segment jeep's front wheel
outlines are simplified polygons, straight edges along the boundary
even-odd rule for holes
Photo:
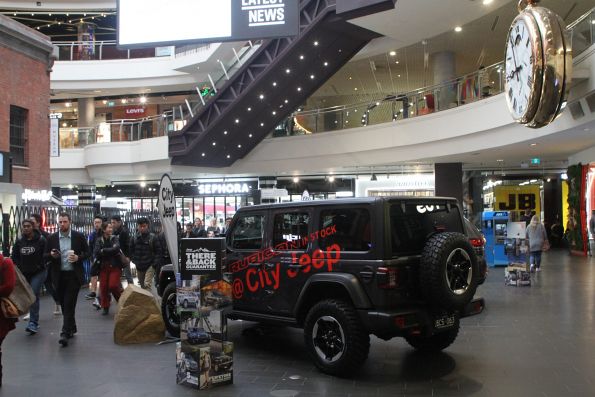
[[[304,329],[304,334],[306,346],[316,365],[323,372],[337,376],[349,376],[359,369],[366,359],[369,351],[369,335],[363,326],[353,306],[343,301],[331,299],[322,301],[314,305],[307,314]]]
[[[175,282],[171,282],[165,289],[162,296],[161,309],[163,319],[167,330],[171,336],[178,337],[180,336],[180,320],[176,308],[176,287]]]
[[[405,338],[408,343],[417,350],[424,352],[439,352],[451,345],[456,340],[459,330],[459,321],[457,320],[453,328],[433,335],[428,337],[419,336],[419,335],[406,336]]]

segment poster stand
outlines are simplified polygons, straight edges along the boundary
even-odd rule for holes
[[[216,386],[233,383],[233,343],[227,340],[227,314],[231,310],[232,300],[230,279],[223,272],[222,265],[225,252],[225,238],[191,238],[181,240],[181,272],[176,276],[177,296],[177,310],[180,317],[180,342],[177,343],[176,354],[177,373],[176,380],[178,384],[201,390],[208,389]]]

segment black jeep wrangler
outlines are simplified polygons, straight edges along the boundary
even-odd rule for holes
[[[368,357],[370,333],[386,340],[397,336],[404,337],[410,345],[419,350],[438,351],[448,347],[457,337],[460,318],[481,313],[484,307],[483,298],[474,298],[477,286],[486,278],[485,260],[478,261],[477,248],[484,241],[469,235],[460,209],[455,199],[435,197],[364,198],[300,202],[243,207],[235,214],[226,237],[227,248],[224,269],[232,274],[234,301],[230,318],[294,326],[304,328],[305,343],[317,367],[325,373],[346,376],[357,370]],[[164,267],[160,276],[163,314],[170,333],[176,333],[174,277],[170,267]]]

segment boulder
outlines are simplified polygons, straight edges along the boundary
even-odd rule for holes
[[[120,297],[118,304],[118,310],[115,317],[114,336],[114,343],[121,344],[155,343],[163,340],[165,332],[165,325],[162,318],[159,305],[157,303],[154,296],[150,292],[133,285],[128,285]]]

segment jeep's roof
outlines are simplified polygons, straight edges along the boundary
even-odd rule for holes
[[[250,211],[280,208],[289,208],[309,206],[343,205],[363,204],[367,204],[379,202],[396,201],[446,201],[444,200],[455,201],[456,199],[449,197],[423,196],[419,197],[415,196],[394,196],[390,197],[367,197],[347,198],[333,199],[319,200],[299,201],[279,203],[265,204],[241,207],[238,211]]]

